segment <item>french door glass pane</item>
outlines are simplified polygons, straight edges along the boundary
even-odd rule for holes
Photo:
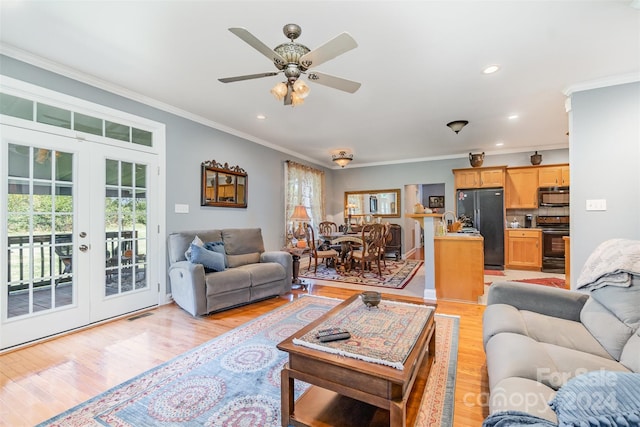
[[[8,258],[7,317],[21,316],[53,309],[73,303],[72,235],[73,229],[73,182],[69,180],[60,182],[55,178],[62,176],[70,180],[73,154],[36,147],[8,144],[10,162],[7,199],[8,231]],[[59,173],[57,165],[68,170]],[[65,159],[61,164],[55,159]]]
[[[105,165],[106,180],[105,195],[105,251],[106,255],[105,272],[105,296],[110,296],[148,287],[148,283],[146,275],[146,257],[147,249],[146,245],[147,221],[146,196],[145,186],[147,169],[145,165],[107,159]]]

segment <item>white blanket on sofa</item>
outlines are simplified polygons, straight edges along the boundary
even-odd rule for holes
[[[577,289],[593,290],[609,285],[613,286],[628,287],[631,285],[631,275],[640,275],[640,241],[627,239],[610,239],[600,244],[588,258],[577,280]]]

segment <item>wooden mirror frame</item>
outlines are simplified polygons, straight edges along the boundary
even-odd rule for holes
[[[349,211],[347,207],[349,204],[348,200],[350,195],[362,195],[363,199],[362,205],[368,210],[365,212],[351,212],[351,216],[359,217],[369,215],[374,217],[401,218],[401,189],[387,189],[385,190],[374,190],[352,191],[345,191],[344,196],[344,206],[345,218],[348,217]],[[395,195],[395,202],[389,202],[392,204],[391,208],[395,207],[394,212],[388,213],[381,213],[381,211],[386,211],[383,200],[386,196],[382,196],[390,193]],[[371,212],[374,207],[376,212]]]
[[[247,191],[248,177],[246,171],[238,166],[230,167],[227,163],[221,164],[213,160],[201,162],[201,206],[210,206],[240,208],[247,208]]]

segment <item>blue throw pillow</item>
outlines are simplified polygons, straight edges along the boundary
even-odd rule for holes
[[[571,379],[559,389],[554,398],[549,404],[556,413],[560,426],[640,426],[640,373],[621,372],[598,370],[579,375]]]
[[[190,248],[191,250],[191,255],[190,262],[194,263],[201,264],[207,269],[215,271],[225,271],[225,257],[221,254],[196,245],[192,244]]]
[[[221,241],[217,241],[213,242],[208,242],[204,243],[203,247],[211,251],[217,252],[223,255],[224,259],[225,267],[228,267],[228,264],[225,250],[224,243]]]

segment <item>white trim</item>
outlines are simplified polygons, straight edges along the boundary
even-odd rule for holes
[[[6,44],[0,42],[0,54],[8,56],[21,61],[95,87],[172,114],[206,126],[253,142],[283,153],[291,155],[323,167],[326,165],[302,154],[289,150],[257,137],[237,130],[165,103],[98,78],[78,71],[74,69],[46,59]]]
[[[640,81],[640,73],[629,73],[629,74],[607,77],[600,79],[577,83],[570,86],[563,90],[563,94],[570,97],[573,93],[583,91],[624,84],[636,82]]]
[[[157,223],[149,224],[149,232],[158,232],[156,241],[157,261],[156,267],[157,283],[150,283],[150,287],[159,287],[157,298],[157,304],[166,304],[172,300],[167,294],[166,255],[166,189],[166,128],[165,124],[111,108],[89,101],[45,88],[0,74],[0,86],[2,92],[33,101],[44,103],[78,113],[90,115],[105,120],[112,121],[147,131],[152,133],[152,146],[146,146],[81,132],[8,116],[0,115],[0,123],[20,128],[33,130],[95,143],[147,153],[154,156],[159,170],[150,172],[157,175],[157,192],[156,196],[157,210]],[[6,169],[0,164],[0,171],[6,175]],[[4,213],[0,221],[1,226],[4,222]],[[6,195],[7,188],[3,188]],[[0,232],[0,236],[6,235]]]
[[[423,298],[426,300],[432,300],[436,301],[437,299],[435,289],[425,289]]]

